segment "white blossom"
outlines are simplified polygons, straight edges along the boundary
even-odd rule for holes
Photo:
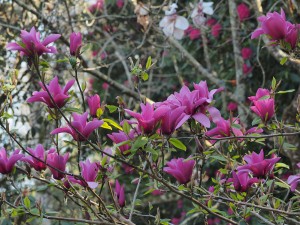
[[[200,26],[206,21],[206,18],[204,14],[211,15],[214,13],[213,6],[213,2],[204,2],[201,0],[195,7],[193,11],[192,12],[191,17],[193,21],[194,24],[199,27]]]

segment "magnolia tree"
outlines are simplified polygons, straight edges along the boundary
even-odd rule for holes
[[[299,107],[296,95],[290,96],[300,79],[278,77],[284,71],[291,71],[286,65],[298,69],[297,59],[299,48],[299,25],[293,20],[292,13],[297,3],[289,2],[290,20],[285,13],[286,9],[275,4],[278,10],[261,15],[263,7],[271,7],[256,1],[252,3],[232,0],[224,2],[141,2],[121,0],[113,1],[98,0],[93,2],[69,1],[46,3],[35,1],[24,2],[16,0],[6,2],[7,11],[2,13],[0,23],[6,31],[3,67],[3,73],[0,77],[0,126],[1,220],[2,224],[233,224],[299,224],[299,192],[296,187],[300,181],[300,176],[297,172],[298,161],[297,144],[299,133]],[[261,41],[265,43],[268,52],[263,55],[267,58],[270,52],[278,62],[260,59]],[[271,62],[273,71],[263,64]],[[288,106],[288,102],[295,104],[295,110]],[[255,69],[261,78],[254,77]],[[258,50],[254,59],[254,49]],[[289,79],[295,82],[289,85]]]

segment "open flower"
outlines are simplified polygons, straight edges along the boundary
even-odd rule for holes
[[[21,158],[25,156],[23,154],[19,154],[20,150],[18,149],[14,151],[12,155],[11,155],[8,159],[6,150],[5,148],[1,148],[0,151],[0,173],[3,174],[10,174],[8,173],[12,172],[14,166],[17,161],[21,159]]]
[[[37,158],[31,157],[33,156],[26,156],[20,159],[22,161],[26,162],[37,171],[41,171],[46,169],[47,167],[45,163],[48,153],[52,153],[56,150],[53,148],[48,151],[45,151],[44,146],[40,144],[39,143],[35,149],[29,148],[26,149],[33,155]],[[37,160],[36,158],[40,159],[41,161]],[[43,160],[45,162],[42,162]]]
[[[69,98],[68,91],[72,86],[74,84],[75,80],[70,80],[63,89],[60,87],[57,76],[55,76],[53,80],[47,85],[46,86],[50,93],[54,101],[59,108],[63,107],[66,103],[66,99],[68,99]],[[50,96],[49,96],[43,83],[39,82],[39,84],[43,90],[41,91],[37,91],[33,92],[33,96],[26,101],[30,103],[35,102],[42,102],[46,104],[49,108],[55,108],[55,105],[51,100]]]
[[[177,129],[185,122],[185,118],[186,114],[184,113],[185,107],[179,107],[175,109],[171,109],[171,107],[168,112],[163,116],[162,115],[161,129],[161,133],[165,135],[169,135],[171,134]]]
[[[73,32],[70,36],[70,55],[77,57],[79,56],[81,47],[82,47],[82,36],[80,32],[77,33]]]
[[[72,182],[72,183],[76,183],[84,187],[86,187],[88,186],[93,189],[97,187],[98,186],[98,182],[96,182],[96,180],[100,166],[101,165],[97,162],[91,163],[88,159],[84,162],[79,162],[81,169],[81,174],[84,180],[84,181],[77,179],[71,176],[68,176],[68,180]]]
[[[255,177],[265,178],[266,176],[271,174],[273,169],[275,165],[280,159],[280,157],[276,157],[276,156],[270,159],[264,159],[264,153],[263,149],[262,149],[259,154],[258,154],[254,152],[250,155],[248,155],[244,156],[244,160],[248,163],[245,165],[237,167],[237,170],[240,172],[246,171],[248,172],[252,172]]]
[[[160,21],[159,26],[162,28],[164,33],[167,37],[172,36],[176,39],[181,40],[184,36],[184,30],[186,30],[189,26],[188,20],[184,17],[180,16],[179,17],[176,13],[177,4],[173,3],[170,7],[170,9],[166,11],[165,12],[166,16]]]
[[[66,167],[66,164],[69,158],[69,153],[67,153],[64,155],[59,155],[58,153],[54,152],[47,154],[47,165],[48,163],[51,167],[48,166],[48,167],[52,173],[54,179],[60,180],[65,177],[65,174],[61,172],[66,172],[65,171]],[[60,172],[54,169],[55,168],[59,170],[62,171]]]
[[[140,114],[127,109],[125,109],[125,113],[126,112],[133,117],[137,118],[139,128],[146,134],[149,134],[153,132],[157,124],[161,119],[169,110],[169,108],[165,106],[161,106],[156,109],[154,109],[154,105],[149,103],[145,104],[141,103],[141,110],[142,112]]]
[[[34,27],[32,27],[30,31],[31,32],[24,31],[26,30],[21,30],[21,35],[20,35],[22,40],[21,43],[19,43],[13,42],[6,45],[7,50],[16,50],[21,52],[21,56],[25,55],[33,58],[36,54],[39,56],[45,53],[57,53],[57,52],[56,48],[52,46],[48,47],[47,46],[51,43],[57,40],[62,35],[58,34],[52,34],[45,38],[44,41],[40,41],[40,33],[36,31]]]
[[[270,95],[270,91],[267,89],[259,88],[257,91],[255,96],[252,96],[248,97],[249,100],[253,102],[254,101],[261,100],[262,98],[266,99],[271,97]]]
[[[176,179],[180,184],[184,184],[188,183],[191,179],[192,174],[194,165],[195,165],[195,161],[191,159],[186,159],[186,160],[182,158],[177,158],[179,159],[173,159],[169,162],[167,162],[167,167],[164,168],[164,172],[165,172],[171,175],[176,178]]]
[[[200,27],[206,20],[206,18],[204,14],[211,15],[213,15],[214,11],[212,5],[213,7],[213,2],[204,2],[201,0],[200,2],[196,4],[191,14],[191,17],[195,26]]]
[[[71,122],[71,126],[63,127],[54,129],[51,133],[51,135],[57,134],[60,133],[67,133],[71,134],[75,141],[85,141],[89,137],[92,132],[103,124],[103,121],[96,119],[92,120],[94,121],[87,122],[88,115],[88,111],[82,114],[83,115],[76,113],[72,113],[73,121]],[[80,132],[83,135],[78,134],[76,131]],[[73,129],[73,127],[77,129],[77,131]]]
[[[125,205],[125,188],[124,184],[122,185],[121,186],[118,180],[116,180],[115,187],[115,194],[118,201],[118,203],[120,207],[124,207]]]

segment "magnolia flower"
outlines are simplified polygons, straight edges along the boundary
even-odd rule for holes
[[[153,132],[157,124],[161,119],[169,110],[169,108],[165,106],[161,106],[156,109],[154,109],[154,105],[147,103],[145,104],[141,103],[141,110],[142,112],[140,114],[127,109],[125,109],[125,113],[126,112],[133,117],[137,118],[139,128],[146,134],[149,134]]]
[[[267,89],[259,88],[257,91],[255,96],[252,96],[248,97],[249,100],[253,102],[254,101],[262,100],[263,99],[267,99],[271,98],[270,91]]]
[[[21,52],[21,56],[25,55],[29,57],[34,58],[35,54],[39,56],[45,53],[57,53],[57,52],[56,48],[52,46],[48,47],[47,46],[51,43],[57,40],[62,35],[58,34],[52,34],[45,38],[44,41],[40,41],[40,33],[36,31],[34,27],[32,27],[30,31],[31,32],[24,31],[26,30],[21,30],[21,34],[20,36],[22,40],[21,42],[14,42],[8,43],[6,47],[8,51],[9,50],[16,50]]]
[[[72,183],[76,183],[84,187],[86,187],[88,186],[93,189],[97,187],[98,186],[98,182],[96,182],[96,180],[100,166],[101,165],[97,162],[91,163],[88,159],[84,162],[79,162],[79,164],[81,168],[81,174],[84,180],[85,181],[77,179],[71,176],[68,176],[68,180],[72,182]]]
[[[246,63],[244,63],[243,66],[243,74],[246,75],[252,72],[253,69],[251,65],[249,65]]]
[[[226,181],[229,182],[233,182],[234,189],[238,192],[246,192],[252,185],[252,184],[260,182],[259,181],[259,179],[255,177],[256,178],[250,178],[248,172],[241,172],[235,173],[237,172],[232,172],[232,174],[233,178],[230,178]]]
[[[115,194],[118,201],[119,206],[123,208],[125,205],[125,188],[124,184],[122,185],[121,186],[118,180],[116,180],[115,187]]]
[[[75,141],[84,141],[89,137],[92,132],[103,124],[103,121],[96,119],[92,120],[94,121],[87,122],[88,115],[88,111],[82,114],[83,115],[76,113],[72,113],[73,121],[71,122],[71,126],[63,127],[54,129],[50,134],[52,135],[60,133],[67,133],[71,134]],[[81,135],[77,133],[77,131],[79,132],[82,134]],[[73,127],[77,129],[77,130],[73,129]]]
[[[251,106],[250,108],[254,113],[260,117],[262,121],[266,122],[272,118],[275,112],[275,106],[274,99],[270,98],[272,99],[268,99],[253,101],[254,106]]]
[[[195,7],[191,14],[191,17],[195,26],[199,27],[200,26],[206,21],[204,14],[211,15],[214,13],[213,6],[213,2],[204,2],[201,0]]]
[[[161,129],[161,133],[165,135],[169,135],[171,134],[177,129],[185,122],[185,118],[186,116],[184,112],[184,111],[186,107],[179,107],[175,109],[169,109],[169,110],[163,117],[162,115]]]
[[[99,96],[97,93],[96,95],[89,97],[88,96],[87,102],[88,100],[88,104],[90,111],[90,115],[93,117],[97,117],[97,111],[101,106],[100,101],[101,101]]]
[[[131,130],[128,135],[125,132],[121,131],[117,132],[119,133],[114,132],[111,134],[106,135],[115,143],[118,144],[125,141],[132,140],[134,139],[134,130]],[[129,150],[132,147],[128,144],[123,144],[125,145],[119,146],[119,148],[122,154],[126,154],[124,153]]]
[[[45,163],[46,159],[48,154],[51,153],[55,152],[55,150],[56,149],[52,148],[48,151],[45,151],[44,146],[40,144],[39,143],[35,149],[27,148],[27,149],[32,155],[36,157],[37,158],[31,157],[33,156],[25,156],[20,160],[26,162],[37,171],[41,171],[46,169],[47,167]],[[40,159],[41,161],[37,160],[36,158]]]
[[[180,40],[183,38],[184,34],[184,30],[186,30],[189,26],[188,20],[184,17],[180,16],[179,17],[176,13],[177,4],[173,3],[170,7],[169,10],[166,10],[165,13],[166,16],[160,21],[159,25],[163,30],[164,33],[167,37],[172,36],[176,39]]]
[[[66,103],[66,99],[68,99],[69,98],[68,91],[72,86],[74,84],[75,80],[70,80],[63,89],[60,87],[57,76],[55,76],[53,80],[47,85],[46,86],[52,97],[54,101],[59,108],[63,107]],[[37,91],[33,92],[33,96],[26,101],[30,103],[35,102],[42,102],[46,104],[49,108],[53,108],[57,107],[53,103],[45,87],[42,82],[39,82],[39,84],[43,90],[44,91]]]
[[[6,150],[5,148],[1,148],[0,151],[0,173],[3,174],[10,174],[8,173],[12,172],[14,166],[17,161],[21,159],[21,158],[25,156],[23,154],[19,154],[20,150],[18,149],[14,151],[12,155],[11,155],[8,159]]]
[[[47,160],[46,160],[48,165],[52,166],[52,167],[48,167],[52,173],[54,179],[60,180],[65,177],[65,174],[58,171],[54,169],[55,168],[61,171],[64,172],[65,172],[67,160],[69,159],[69,153],[67,153],[64,155],[59,155],[58,153],[54,152],[47,154]]]
[[[233,112],[237,110],[238,106],[239,105],[235,102],[229,102],[227,105],[227,109],[228,111],[232,111]]]
[[[293,192],[295,191],[297,187],[299,182],[300,182],[300,174],[296,175],[292,175],[288,177],[287,182],[290,186],[291,191]],[[300,168],[300,163],[297,164],[298,168]]]
[[[246,4],[242,3],[237,6],[237,11],[240,21],[242,22],[248,18],[249,18],[250,14],[250,10],[248,6]]]
[[[254,152],[250,155],[248,155],[244,156],[244,160],[248,163],[247,164],[242,166],[237,167],[237,170],[240,172],[245,172],[243,171],[252,172],[253,174],[253,176],[257,177],[264,178],[269,174],[271,174],[273,169],[275,165],[280,159],[280,157],[273,157],[270,159],[264,159],[264,153],[263,148],[258,155]]]
[[[94,13],[98,12],[102,10],[104,6],[104,0],[96,0],[96,2],[94,1],[95,3],[90,6],[89,6],[88,10],[92,13]]]
[[[182,158],[177,158],[179,159],[173,159],[169,162],[167,162],[167,167],[164,168],[164,172],[165,172],[171,175],[176,178],[176,179],[180,184],[184,184],[188,183],[191,179],[192,174],[194,165],[195,165],[195,161],[191,159],[186,159],[186,160]]]
[[[82,47],[82,36],[80,32],[77,33],[73,32],[70,36],[70,55],[77,57],[78,57],[80,52],[80,48]]]
[[[222,29],[222,25],[220,23],[216,23],[216,24],[212,26],[211,30],[211,34],[214,38],[218,38]]]
[[[241,54],[243,59],[245,60],[250,59],[252,55],[252,51],[251,48],[245,47],[243,49],[242,47]]]

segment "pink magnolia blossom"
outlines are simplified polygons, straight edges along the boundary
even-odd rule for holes
[[[59,155],[58,153],[54,152],[47,154],[47,165],[48,163],[51,167],[48,166],[48,167],[52,173],[54,179],[60,180],[65,177],[65,174],[58,171],[54,169],[55,168],[59,170],[63,172],[65,172],[66,166],[66,164],[69,158],[69,153],[67,153],[63,155]]]
[[[218,24],[213,25],[211,29],[211,33],[214,38],[218,38],[222,29],[222,25],[220,23],[216,23]]]
[[[68,99],[69,98],[68,91],[72,86],[74,84],[75,80],[70,80],[63,89],[60,87],[57,76],[56,75],[52,81],[50,81],[49,85],[45,85],[51,94],[54,101],[59,108],[63,107],[66,103],[66,99]],[[41,85],[42,91],[37,91],[33,92],[33,96],[26,101],[30,103],[35,102],[42,102],[46,104],[49,108],[55,108],[55,105],[51,100],[50,96],[49,96],[43,83],[39,82],[40,87]]]
[[[227,105],[227,109],[228,111],[232,111],[233,112],[237,110],[238,106],[239,105],[235,102],[229,102]]]
[[[173,3],[170,7],[170,9],[165,12],[165,17],[160,21],[159,26],[160,27],[162,28],[164,33],[167,37],[172,36],[176,39],[179,40],[180,40],[183,38],[184,34],[184,32],[189,26],[188,20],[184,17],[182,16],[178,16],[176,12],[177,4]]]
[[[5,148],[1,148],[0,151],[0,173],[3,174],[8,174],[12,172],[14,166],[17,161],[24,157],[24,155],[19,153],[20,151],[19,149],[15,150],[11,156],[8,159],[6,150]]]
[[[271,97],[270,92],[268,89],[259,88],[257,91],[255,96],[252,96],[248,97],[249,100],[253,102],[253,101],[257,101],[262,99],[262,98],[266,99]]]
[[[239,129],[238,129],[230,125],[233,124],[239,124],[239,120],[236,120],[232,121],[221,118],[216,123],[217,126],[214,128],[206,132],[205,135],[211,137],[217,138],[233,136],[243,136],[243,132]]]
[[[162,115],[161,126],[161,133],[165,135],[169,135],[171,134],[182,125],[185,121],[185,115],[184,111],[186,107],[179,107],[175,109],[171,109],[171,107],[168,112],[163,116]]]
[[[36,31],[34,27],[32,27],[29,33],[25,30],[21,30],[21,34],[20,36],[22,40],[21,43],[14,42],[8,43],[6,47],[8,51],[9,50],[16,50],[21,52],[21,56],[25,55],[26,56],[33,58],[36,54],[39,56],[45,53],[57,53],[57,52],[56,48],[52,46],[48,47],[47,46],[51,43],[57,40],[62,35],[58,34],[52,34],[47,37],[42,42],[40,39],[40,33]]]
[[[259,154],[258,154],[254,152],[250,155],[248,155],[244,156],[244,160],[248,163],[245,165],[237,167],[237,170],[240,172],[245,172],[243,171],[250,172],[254,175],[253,176],[261,178],[265,178],[272,173],[272,171],[275,165],[280,159],[280,157],[277,157],[275,156],[270,159],[264,159],[264,153],[263,149],[262,149]]]
[[[117,132],[119,133],[114,132],[111,134],[106,135],[116,144],[118,144],[125,141],[132,140],[134,139],[134,135],[135,131],[133,130],[131,130],[128,135],[125,132],[121,131]],[[128,153],[124,153],[127,151],[132,147],[128,144],[123,144],[125,145],[119,146],[119,148],[122,154],[129,154],[129,151]]]
[[[107,82],[105,82],[102,84],[102,88],[105,90],[108,90],[110,86]]]
[[[71,126],[63,127],[54,129],[51,133],[51,135],[57,134],[60,133],[67,133],[71,134],[75,141],[84,141],[89,137],[92,132],[103,124],[103,121],[101,120],[94,119],[93,121],[87,122],[88,115],[88,111],[82,114],[83,115],[76,113],[72,113],[73,121],[71,122]],[[77,133],[77,131],[81,133],[83,137]],[[76,128],[78,130],[73,129],[72,127]]]
[[[221,116],[219,110],[209,104],[213,101],[214,94],[220,92],[223,88],[214,89],[209,92],[206,81],[202,81],[198,84],[194,84],[195,90],[191,91],[188,87],[184,85],[181,89],[179,93],[175,92],[174,94],[170,95],[166,101],[156,104],[160,106],[164,105],[174,109],[182,106],[186,106],[184,113],[186,114],[182,120],[185,122],[192,117],[201,124],[206,127],[210,127],[210,119],[206,114],[208,111],[213,121],[217,121]]]
[[[259,179],[255,177],[256,178],[250,178],[248,172],[239,172],[237,173],[233,171],[232,174],[233,178],[229,178],[227,181],[229,184],[229,182],[233,182],[234,189],[238,192],[246,192],[252,185],[252,184],[260,182],[259,181]]]
[[[70,55],[77,57],[79,56],[81,47],[82,47],[82,36],[80,32],[77,33],[73,32],[70,36]]]
[[[252,34],[251,39],[257,38],[258,37],[263,34],[269,35],[270,36],[272,40],[278,40],[285,39],[287,32],[287,28],[286,17],[284,12],[281,8],[281,14],[277,13],[278,12],[271,13],[267,13],[267,15],[258,17],[258,21],[261,23],[261,27],[257,28]]]
[[[125,188],[124,184],[122,185],[121,186],[118,180],[116,180],[115,187],[115,194],[117,198],[119,206],[123,208],[125,205]]]
[[[261,27],[257,28],[252,34],[251,39],[253,39],[259,37],[259,36],[264,34],[269,36],[271,40],[279,43],[279,41],[284,41],[288,43],[290,45],[291,49],[294,49],[297,45],[298,35],[300,27],[300,25],[298,24],[293,24],[287,21],[286,22],[286,17],[284,12],[281,8],[281,14],[277,13],[278,12],[269,13],[268,12],[266,16],[260,16],[257,20],[261,23]]]
[[[195,40],[200,38],[201,32],[199,29],[192,29],[189,34],[190,41],[191,40]]]
[[[211,27],[218,22],[217,21],[217,20],[213,18],[211,18],[207,20],[206,23],[207,26]]]
[[[191,179],[192,174],[194,165],[195,165],[195,161],[191,159],[177,158],[179,159],[173,159],[169,162],[167,162],[167,167],[164,168],[164,172],[165,172],[171,175],[176,178],[176,179],[180,184],[184,184],[188,183]]]
[[[300,182],[300,174],[296,175],[292,175],[288,177],[287,182],[290,186],[291,191],[293,192],[295,191],[297,187],[299,182]],[[300,168],[300,163],[297,164],[298,168]]]
[[[97,94],[93,96],[92,96],[87,99],[90,112],[90,115],[93,117],[97,117],[97,110],[101,107],[100,100],[101,102],[99,95]]]
[[[43,162],[40,161],[31,156],[25,156],[20,160],[26,162],[37,171],[41,171],[46,169],[47,167],[45,163],[43,163],[46,162],[47,155],[50,153],[52,153],[56,150],[53,148],[52,147],[49,151],[45,151],[44,146],[40,144],[39,143],[35,149],[27,148],[27,149],[32,155],[41,160],[43,161],[45,162]]]
[[[248,6],[246,4],[242,3],[237,6],[237,11],[239,18],[241,22],[245,21],[248,17],[249,19],[250,14],[250,10]]]
[[[274,115],[275,111],[275,106],[274,99],[270,98],[272,99],[268,99],[253,101],[254,106],[251,106],[250,108],[254,113],[260,117],[262,121],[266,122],[270,120]]]
[[[72,183],[76,183],[84,187],[86,187],[88,186],[93,189],[97,187],[98,186],[98,182],[96,182],[96,180],[100,166],[99,162],[97,162],[91,163],[88,159],[84,162],[79,162],[81,169],[81,174],[84,180],[85,181],[77,179],[71,176],[68,176],[68,180],[72,182]]]
[[[155,131],[155,127],[157,124],[162,118],[169,110],[169,108],[165,106],[161,106],[156,109],[154,109],[154,105],[147,103],[145,104],[141,103],[141,110],[142,112],[140,114],[127,109],[125,109],[125,113],[126,112],[133,117],[137,119],[139,128],[146,134],[149,134]]]
[[[245,47],[243,49],[242,47],[241,54],[243,59],[245,60],[250,59],[252,55],[252,51],[251,48]]]
[[[201,0],[200,2],[196,4],[191,14],[191,17],[195,26],[200,27],[206,20],[205,14],[210,15],[211,15],[214,13],[213,6],[213,2],[204,2]]]

